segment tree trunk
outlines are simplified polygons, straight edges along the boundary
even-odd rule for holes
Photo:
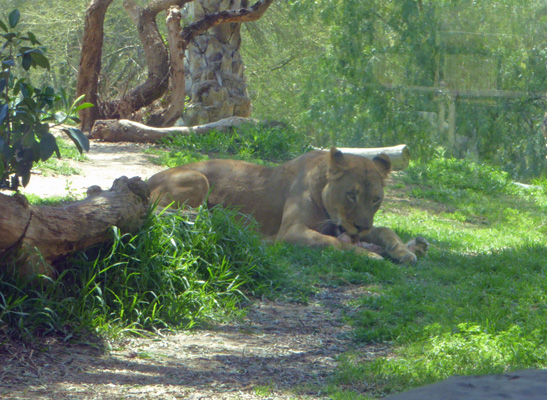
[[[51,263],[68,254],[111,239],[110,227],[116,226],[123,232],[136,232],[143,222],[148,211],[149,199],[149,188],[139,177],[131,178],[121,177],[114,181],[112,188],[108,191],[102,191],[97,185],[88,189],[88,197],[84,200],[60,206],[41,206],[29,205],[24,196],[16,195],[12,197],[0,194],[0,229],[3,233],[0,237],[0,256],[7,255],[1,259],[7,264],[14,262],[18,273],[24,276],[35,273],[54,275],[54,270],[50,267]]]
[[[182,134],[186,135],[195,134],[202,134],[212,130],[223,131],[227,131],[242,124],[251,123],[256,123],[256,121],[251,119],[239,117],[231,117],[222,120],[207,124],[190,127],[155,128],[129,120],[97,120],[91,133],[92,138],[99,139],[109,142],[118,142],[123,141],[127,142],[150,143],[157,143],[173,134]]]
[[[174,125],[184,112],[186,92],[185,83],[184,60],[184,54],[185,46],[181,36],[181,21],[182,17],[180,7],[176,6],[172,6],[168,11],[168,15],[166,20],[168,35],[171,74],[170,85],[170,93],[168,97],[168,105],[158,113],[151,116],[148,120],[148,125],[153,126],[169,127]]]
[[[216,26],[205,33],[196,37],[189,43],[187,55],[188,59],[187,90],[190,100],[183,118],[186,125],[191,126],[217,121],[232,116],[249,117],[251,113],[251,104],[247,91],[244,75],[244,68],[240,52],[241,37],[240,32],[241,24],[232,22]],[[248,7],[248,0],[233,0],[229,2],[222,0],[196,0],[188,5],[190,18],[195,21],[199,20],[210,14],[229,9],[233,10]]]
[[[104,29],[104,20],[107,9],[113,0],[92,0],[86,12],[81,54],[77,83],[76,96],[85,95],[85,101],[97,105],[98,99],[98,80],[101,69],[101,64]],[[99,109],[95,107],[79,110],[79,117],[81,121],[82,131],[89,132],[99,115]]]

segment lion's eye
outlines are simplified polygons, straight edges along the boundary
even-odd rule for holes
[[[353,192],[349,192],[345,195],[347,195],[348,200],[352,201],[350,202],[355,202],[356,200],[356,194]]]
[[[380,203],[382,199],[381,197],[377,196],[378,197],[374,197],[373,200],[373,204],[375,205]]]

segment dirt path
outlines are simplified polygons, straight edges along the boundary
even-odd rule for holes
[[[350,347],[349,327],[341,322],[342,313],[350,301],[363,292],[356,287],[326,289],[317,295],[306,305],[301,305],[256,301],[251,307],[246,318],[240,322],[205,330],[163,335],[152,338],[131,338],[105,354],[88,346],[70,345],[50,340],[48,351],[33,351],[20,345],[7,344],[0,353],[0,397],[4,399],[180,399],[250,399],[327,398],[320,390],[335,370],[337,357]],[[364,357],[374,357],[385,353],[387,349],[368,346],[361,349]]]
[[[130,338],[105,353],[88,346],[61,343],[52,339],[46,345],[45,351],[9,343],[0,347],[0,398],[5,399],[227,399],[248,399],[323,398],[327,395],[321,392],[321,386],[326,383],[336,367],[337,358],[353,344],[348,336],[350,328],[341,322],[344,311],[355,298],[364,294],[362,288],[348,286],[341,288],[325,288],[305,305],[276,303],[257,300],[253,302],[245,319],[236,323],[204,330],[162,335],[151,338]],[[75,163],[81,174],[68,177],[72,193],[83,194],[90,185],[98,185],[105,189],[109,188],[114,180],[122,175],[148,177],[163,168],[152,164],[140,145],[93,142],[87,161]],[[66,178],[34,175],[24,193],[35,193],[41,196],[66,196]],[[373,357],[385,353],[386,349],[368,346],[360,349],[362,357]]]
[[[63,161],[81,172],[77,175],[61,176],[48,171],[46,174],[32,173],[29,185],[20,191],[24,194],[35,194],[43,197],[56,196],[65,196],[70,193],[76,195],[84,194],[89,186],[98,185],[105,190],[110,189],[114,180],[122,176],[132,177],[139,176],[144,179],[166,168],[152,163],[149,159],[153,157],[142,153],[147,146],[133,143],[110,143],[93,141],[89,152],[85,154],[88,160],[84,161],[63,160]]]

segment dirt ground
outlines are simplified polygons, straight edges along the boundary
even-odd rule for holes
[[[321,387],[328,382],[336,367],[338,356],[353,346],[349,327],[342,322],[344,313],[352,308],[352,300],[366,293],[366,289],[349,285],[342,288],[324,288],[305,305],[254,300],[245,318],[240,321],[207,329],[188,332],[161,334],[148,338],[127,338],[112,345],[112,350],[99,350],[93,346],[64,343],[51,339],[40,348],[11,343],[0,346],[0,399],[11,399],[245,399],[326,398],[327,394],[321,391]],[[140,145],[93,142],[86,162],[72,162],[82,173],[68,177],[33,175],[24,193],[35,193],[41,196],[66,196],[68,186],[71,192],[77,194],[84,193],[90,185],[98,185],[105,189],[110,188],[113,180],[123,175],[146,178],[163,169],[151,163]],[[386,354],[390,350],[384,347],[365,346],[356,350],[362,359]],[[365,393],[368,389],[364,382],[357,390]]]

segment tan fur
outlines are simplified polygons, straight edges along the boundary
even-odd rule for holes
[[[341,241],[332,235],[323,233],[326,227],[340,227],[355,240],[375,243],[385,250],[384,254],[397,261],[412,264],[416,262],[416,257],[393,231],[387,228],[373,228],[373,218],[382,201],[384,181],[391,169],[391,163],[387,155],[380,155],[371,160],[358,156],[342,153],[333,147],[330,152],[310,152],[277,167],[266,167],[235,160],[214,160],[184,165],[163,171],[148,179],[152,200],[158,200],[160,206],[166,206],[174,201],[177,206],[185,204],[195,207],[207,199],[209,207],[220,204],[235,206],[243,213],[252,215],[259,223],[261,232],[266,238],[313,246],[332,246],[342,249],[350,249],[376,258],[380,256],[354,244]]]

